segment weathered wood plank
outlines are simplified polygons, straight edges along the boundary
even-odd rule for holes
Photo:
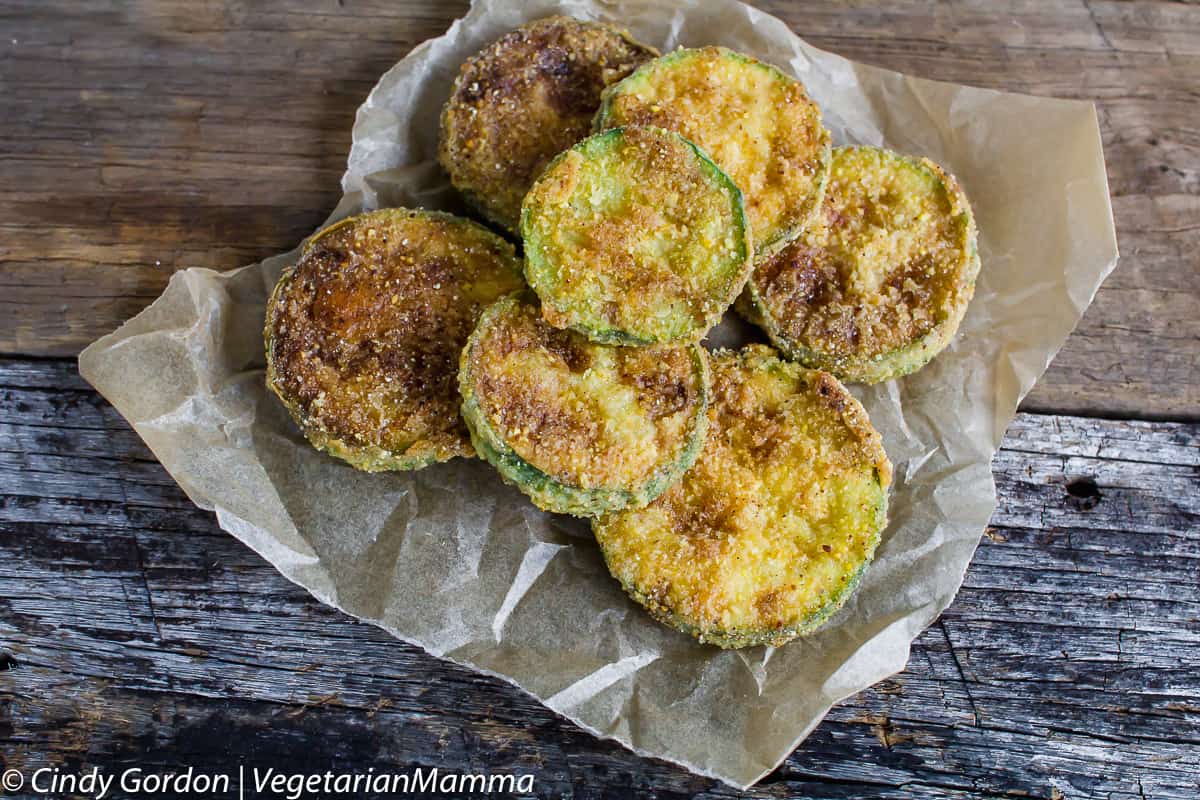
[[[735,797],[729,789],[590,737],[503,683],[448,665],[317,603],[189,504],[111,408],[80,384],[69,362],[0,362],[0,449],[8,460],[0,473],[0,657],[17,668],[0,672],[0,757],[7,768],[52,764],[226,769],[238,761],[294,771],[408,769],[419,766],[535,773],[539,796]],[[1019,415],[995,463],[1001,505],[955,603],[915,644],[908,671],[842,704],[751,797],[1000,797],[1194,798],[1200,760],[1200,425],[1092,420]]]
[[[172,268],[197,265],[225,270],[291,247],[318,224],[336,201],[354,110],[379,75],[415,44],[439,33],[467,8],[465,2],[430,3],[425,0],[371,0],[313,5],[282,0],[245,5],[164,0],[134,4],[49,2],[0,4],[0,85],[4,85],[6,120],[0,135],[0,311],[9,323],[0,329],[0,352],[68,355],[143,307],[161,290]],[[1200,6],[1166,2],[949,3],[861,0],[829,7],[765,0],[761,4],[815,44],[859,60],[934,78],[1045,95],[1094,99],[1098,102],[1123,260],[1026,406],[1030,410],[1200,419],[1200,272],[1195,265],[1200,246],[1200,131],[1194,111],[1200,72]]]

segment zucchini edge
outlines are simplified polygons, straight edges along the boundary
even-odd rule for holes
[[[725,269],[732,289],[726,291],[721,303],[722,309],[705,317],[700,328],[694,328],[690,334],[668,338],[639,335],[624,329],[579,321],[573,322],[567,326],[596,343],[623,346],[641,346],[699,341],[718,323],[725,310],[730,307],[748,283],[755,263],[755,250],[742,192],[729,176],[695,143],[678,133],[653,126],[641,126],[666,133],[677,138],[690,148],[698,158],[702,169],[732,198],[734,224],[739,239],[737,269]],[[541,239],[530,234],[535,205],[529,201],[533,194],[532,187],[522,205],[520,231],[524,249],[524,273],[526,281],[542,303],[549,304],[559,314],[573,318],[579,315],[563,311],[553,298],[551,289],[537,275],[537,270],[547,271],[548,265],[539,245]],[[596,146],[603,137],[615,139],[622,137],[627,126],[619,126],[593,134],[557,156],[545,167],[538,180],[553,170],[569,153],[589,145]]]
[[[266,358],[265,382],[268,388],[282,403],[308,442],[316,449],[341,460],[355,468],[367,472],[414,471],[458,457],[471,457],[467,447],[460,452],[441,447],[415,452],[398,452],[375,445],[351,444],[314,423],[312,417],[303,410],[297,401],[288,399],[279,384],[274,354],[274,322],[280,296],[294,277],[296,264],[291,264],[282,271],[267,300],[263,332]],[[477,222],[445,212],[423,209],[385,208],[349,216],[323,227],[305,239],[300,246],[302,259],[321,238],[368,217],[383,218],[400,214],[464,225],[502,243],[506,258],[519,271],[520,260],[510,242]]]
[[[679,456],[656,470],[646,481],[635,487],[598,487],[587,489],[563,484],[524,459],[509,446],[487,418],[474,388],[474,371],[471,364],[472,351],[479,343],[486,324],[509,308],[529,299],[527,292],[517,291],[499,299],[483,312],[461,355],[459,373],[459,386],[463,400],[461,411],[471,435],[471,441],[479,456],[494,466],[505,482],[518,488],[543,510],[576,516],[593,517],[613,511],[644,506],[670,488],[696,462],[707,436],[711,373],[704,349],[698,344],[685,345],[692,354],[693,374],[699,378],[700,390],[696,411],[692,418],[692,429]]]
[[[682,61],[710,50],[718,51],[723,56],[747,65],[757,67],[771,74],[773,79],[804,84],[773,64],[723,46],[710,46],[699,48],[680,48],[644,63],[623,79],[605,88],[601,95],[601,102],[593,121],[593,132],[598,133],[624,126],[611,124],[613,99],[622,91],[621,87],[628,82],[630,86],[656,68]],[[817,187],[812,196],[812,202],[806,213],[791,224],[782,228],[768,240],[754,242],[753,265],[761,263],[797,238],[819,213],[832,171],[832,138],[824,123],[820,106],[809,96],[809,100],[817,110],[822,140],[819,157],[820,166],[816,174]],[[808,97],[807,87],[803,90]]]
[[[812,632],[826,623],[832,615],[842,607],[857,589],[874,557],[886,529],[891,479],[890,459],[886,464],[888,474],[886,480],[877,466],[872,473],[880,498],[875,506],[871,534],[861,563],[842,585],[832,593],[824,603],[805,618],[791,625],[775,628],[745,628],[729,630],[705,630],[652,598],[624,579],[613,568],[611,551],[596,533],[596,528],[604,523],[602,518],[593,518],[591,526],[607,568],[620,584],[627,595],[645,609],[656,621],[695,638],[702,644],[711,644],[723,649],[736,649],[760,645],[777,646]],[[800,365],[782,360],[765,345],[749,345],[734,353],[744,366],[752,358],[771,371],[796,368],[809,372],[817,371]],[[860,403],[855,399],[858,408],[850,425],[858,429],[865,424],[872,432],[877,433]],[[720,350],[715,355],[727,354],[732,351]]]
[[[788,358],[809,368],[825,370],[841,380],[857,383],[872,384],[912,374],[927,364],[952,341],[967,311],[981,266],[977,244],[977,229],[973,212],[963,190],[954,177],[928,158],[915,158],[884,148],[866,145],[852,145],[836,149],[869,149],[889,154],[930,175],[940,184],[950,200],[960,231],[960,239],[967,257],[958,263],[961,270],[959,296],[965,295],[965,301],[954,303],[948,314],[938,321],[932,330],[919,339],[889,352],[867,357],[836,357],[798,345],[780,331],[779,326],[767,310],[751,277],[735,304],[735,309],[743,318],[759,327],[766,333],[772,344]],[[774,250],[768,257],[780,251],[781,247]]]

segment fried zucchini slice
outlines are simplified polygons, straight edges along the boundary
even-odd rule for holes
[[[605,91],[594,129],[601,130],[620,125],[652,125],[676,131],[700,146],[724,169],[743,192],[759,259],[796,236],[818,209],[830,169],[830,134],[823,125],[820,109],[808,96],[802,83],[774,67],[742,54],[716,46],[677,50],[638,68],[633,74]]]
[[[542,319],[533,296],[517,293],[486,309],[462,354],[459,377],[465,418],[478,453],[497,468],[505,480],[523,490],[541,509],[582,516],[647,504],[675,482],[693,463],[705,440],[709,379],[707,357],[699,345],[624,348],[597,344],[572,331],[553,328]]]
[[[442,114],[438,157],[456,187],[481,214],[511,232],[517,233],[522,198],[537,175],[552,158],[588,134],[604,88],[622,78],[640,64],[657,56],[657,51],[633,40],[627,33],[604,24],[554,16],[529,23],[505,35],[463,64]]]
[[[655,127],[617,128],[589,137],[555,159],[525,197],[522,214],[527,280],[541,299],[544,318],[555,327],[575,329],[596,342],[634,345],[699,340],[737,297],[749,274],[751,249],[742,196],[735,184],[697,146],[678,135]]]
[[[268,302],[265,331],[268,387],[281,399],[312,445],[365,471],[410,470],[458,456],[474,456],[467,429],[460,418],[456,378],[459,354],[484,306],[523,285],[520,262],[510,243],[479,225],[444,213],[388,208],[345,219],[316,233],[305,243],[299,261],[282,274]]]
[[[862,405],[831,375],[780,360],[769,346],[751,345],[738,352],[720,351],[711,356],[712,386],[707,444],[694,467],[679,482],[647,507],[605,515],[593,521],[593,529],[611,573],[632,597],[661,622],[723,648],[782,644],[821,625],[850,595],[873,556],[885,524],[891,465]]]
[[[873,383],[911,373],[927,363],[951,341],[966,311],[980,266],[975,223],[966,197],[956,180],[928,159],[914,159],[875,147],[848,147],[835,149],[832,175],[819,218],[794,242],[758,266],[745,292],[748,317],[762,326],[772,341],[789,357],[852,382]]]

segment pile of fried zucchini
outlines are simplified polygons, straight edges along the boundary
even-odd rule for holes
[[[833,147],[819,108],[800,81],[778,68],[724,48],[680,49],[664,55],[605,24],[552,16],[511,31],[463,64],[441,118],[438,158],[467,203],[495,228],[432,210],[384,209],[345,219],[310,237],[271,295],[266,320],[267,381],[312,444],[362,470],[410,470],[477,453],[542,509],[588,518],[612,575],[656,620],[725,648],[781,644],[818,627],[849,598],[872,558],[886,523],[891,464],[865,410],[840,381],[875,383],[912,373],[949,344],[971,300],[979,267],[974,219],[960,185],[936,164],[872,146]],[[771,344],[710,352],[699,343],[735,303],[738,312],[761,328]]]

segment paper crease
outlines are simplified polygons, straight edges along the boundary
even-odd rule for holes
[[[838,143],[881,143],[943,164],[961,180],[976,210],[982,266],[975,299],[953,345],[918,374],[879,386],[854,388],[881,432],[895,467],[889,529],[857,592],[824,629],[785,647],[725,653],[656,624],[620,591],[583,524],[542,514],[480,462],[460,460],[413,473],[366,475],[310,448],[263,382],[262,323],[267,294],[295,251],[224,274],[198,269],[177,272],[154,305],[80,354],[80,371],[128,420],[196,504],[216,511],[218,523],[319,599],[431,652],[514,684],[597,735],[743,788],[771,770],[815,727],[833,703],[904,667],[912,641],[953,598],[996,502],[989,461],[1018,403],[1055,354],[1116,261],[1117,251],[1095,110],[1090,104],[1009,94],[927,81],[851,62],[807,45],[776,19],[732,0],[594,2],[590,0],[481,0],[442,36],[421,45],[382,77],[356,115],[342,198],[330,220],[389,203],[463,210],[435,161],[439,108],[463,59],[517,24],[554,12],[615,22],[655,47],[721,44],[799,71]],[[727,321],[713,338],[737,343],[747,327]]]

